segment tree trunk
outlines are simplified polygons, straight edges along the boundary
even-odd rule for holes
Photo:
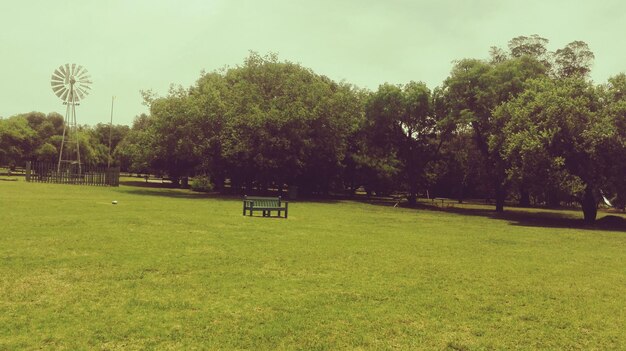
[[[560,200],[557,191],[553,189],[549,189],[547,192],[547,203],[548,207],[552,208],[556,208],[560,206]]]
[[[581,203],[584,216],[584,221],[592,225],[595,221],[597,216],[597,202],[595,197],[591,186],[587,184]]]
[[[409,206],[415,206],[416,204],[416,196],[413,192],[413,194],[408,194],[407,198]]]
[[[522,207],[530,207],[530,194],[524,185],[521,185],[520,188],[520,198],[519,205]]]
[[[221,175],[215,175],[211,177],[215,186],[215,190],[221,192],[224,190],[224,177]]]
[[[503,212],[504,210],[505,195],[505,191],[503,185],[498,181],[495,186],[495,194],[496,208],[496,212]]]
[[[414,206],[416,205],[417,195],[417,189],[418,185],[413,182],[411,182],[411,183],[408,196],[407,197],[408,203],[410,206]]]

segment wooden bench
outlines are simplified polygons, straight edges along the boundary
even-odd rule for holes
[[[244,196],[243,203],[243,215],[245,216],[247,211],[249,211],[249,215],[253,216],[254,211],[262,211],[263,217],[267,217],[271,216],[271,211],[277,211],[279,217],[281,217],[281,212],[284,212],[284,218],[287,218],[288,214],[288,201],[281,201],[281,197],[258,197]]]

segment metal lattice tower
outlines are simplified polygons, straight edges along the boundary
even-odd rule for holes
[[[62,164],[67,164],[75,167],[78,174],[82,173],[79,142],[76,117],[76,105],[87,96],[90,91],[91,78],[86,69],[79,65],[73,64],[60,65],[54,72],[51,77],[51,84],[53,92],[62,99],[66,109],[64,124],[63,136],[59,153],[57,168],[57,172],[60,172]]]

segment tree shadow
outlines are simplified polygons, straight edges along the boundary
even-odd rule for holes
[[[428,204],[421,203],[411,207],[404,205],[401,207],[458,214],[468,216],[476,216],[488,218],[496,220],[504,220],[515,226],[553,228],[616,231],[626,231],[626,218],[622,216],[598,212],[598,218],[594,224],[588,224],[583,220],[581,211],[577,211],[572,209],[554,209],[533,208],[505,207],[505,211],[501,213],[496,212],[492,209],[480,207],[466,207],[454,206],[440,207]]]
[[[578,211],[570,209],[554,209],[506,207],[504,213],[498,213],[484,204],[468,203],[460,205],[449,203],[436,206],[437,202],[430,203],[420,202],[413,206],[409,206],[398,196],[378,197],[372,197],[364,195],[354,196],[300,197],[296,200],[286,200],[290,202],[309,203],[334,204],[343,201],[353,201],[377,206],[392,207],[398,207],[458,214],[468,216],[476,216],[506,221],[515,226],[558,228],[567,228],[591,230],[626,231],[626,217],[608,214],[598,212],[600,218],[592,225],[587,223],[581,218],[582,214]],[[149,196],[201,200],[210,199],[220,201],[240,201],[244,195],[234,194],[228,194],[216,192],[210,193],[201,193],[179,188],[167,183],[146,182],[141,180],[133,181],[126,180],[119,183],[130,188],[121,190],[125,193],[143,196]],[[278,193],[263,194],[269,196],[278,196]],[[250,195],[257,195],[252,191]]]
[[[152,181],[148,182],[144,180],[139,180],[139,177],[138,180],[120,180],[119,185],[129,186],[143,188],[154,188],[165,189],[169,188],[172,189],[176,189],[176,185],[175,187],[172,183],[161,183]]]
[[[216,193],[205,193],[193,192],[187,189],[169,188],[160,188],[156,189],[152,188],[145,188],[141,189],[125,189],[121,191],[124,193],[142,196],[149,196],[171,198],[176,198],[196,200],[204,200],[209,199],[223,201],[231,201],[240,199],[239,197],[229,196]]]
[[[157,196],[173,198],[200,199],[208,199],[236,201],[243,199],[244,194],[236,194],[221,192],[202,193],[193,191],[186,188],[181,188],[170,183],[146,182],[143,180],[121,180],[120,185],[131,188],[121,190],[124,192],[130,194],[146,196]],[[287,198],[286,193],[281,196],[285,201],[294,202],[319,203],[336,203],[341,200],[333,197],[312,197],[302,196],[295,200],[291,200]],[[278,191],[273,191],[260,193],[254,189],[245,195],[254,196],[279,196]]]

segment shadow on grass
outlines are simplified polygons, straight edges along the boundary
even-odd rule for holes
[[[168,188],[173,189],[177,188],[171,183],[167,183],[153,182],[154,181],[147,182],[144,180],[120,180],[120,185],[137,187],[144,188],[152,188],[166,189]]]
[[[411,207],[405,206],[401,207],[452,213],[469,216],[476,216],[507,221],[512,225],[517,226],[534,227],[580,229],[595,230],[620,231],[626,231],[626,219],[625,217],[598,212],[598,218],[594,224],[587,224],[582,218],[582,211],[578,211],[570,209],[551,210],[549,209],[527,208],[511,207],[505,208],[504,212],[498,213],[493,209],[485,208],[447,207],[441,207],[425,204],[420,204]]]
[[[170,188],[151,189],[136,189],[122,190],[122,192],[129,194],[135,195],[146,196],[165,197],[170,198],[193,199],[200,200],[205,199],[220,200],[224,201],[229,200],[235,200],[239,199],[239,197],[224,195],[217,193],[202,193],[189,191],[184,189]]]
[[[206,193],[194,192],[189,189],[180,188],[170,183],[146,182],[142,180],[122,180],[119,185],[133,187],[130,189],[122,189],[124,193],[147,196],[155,196],[175,198],[198,199],[233,200],[241,200],[244,195],[222,193],[218,192]],[[288,200],[284,194],[283,199],[290,202],[317,203],[337,203],[342,199],[328,198],[305,198],[307,197],[298,198],[296,201]],[[250,196],[278,196],[278,193],[263,194],[259,194],[255,191],[251,191]]]
[[[599,218],[593,226],[582,221],[582,211],[567,209],[556,210],[529,208],[507,207],[503,213],[498,213],[481,203],[479,208],[458,207],[454,206],[439,207],[431,204],[422,203],[409,207],[397,197],[336,196],[324,198],[300,198],[296,201],[289,202],[334,204],[344,200],[360,202],[376,206],[393,207],[397,206],[422,210],[436,211],[471,216],[476,216],[509,221],[510,225],[532,227],[565,228],[616,231],[626,231],[626,218],[614,215],[603,215],[602,211],[598,213]],[[123,192],[136,195],[200,200],[207,199],[226,201],[236,201],[241,200],[243,195],[238,195],[218,193],[200,193],[178,188],[169,183],[157,183],[138,180],[136,181],[121,181],[120,184],[132,188],[122,190]]]

